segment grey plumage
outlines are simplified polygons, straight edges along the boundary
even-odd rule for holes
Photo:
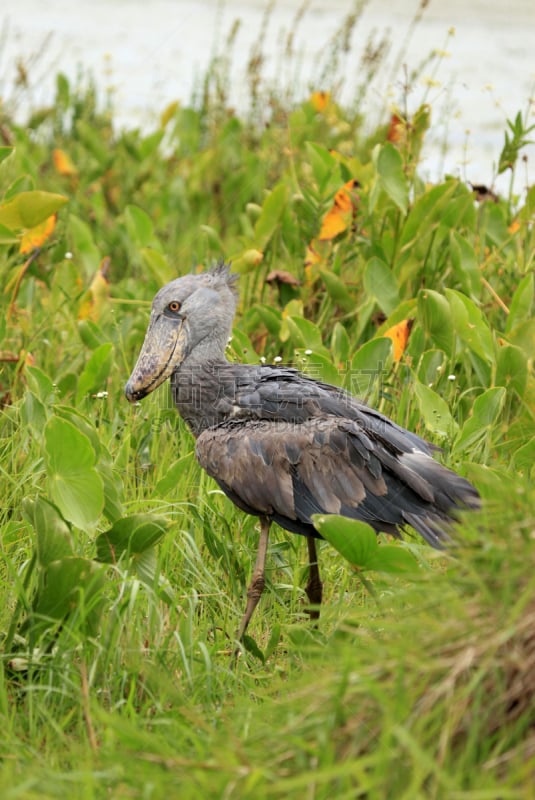
[[[230,364],[224,354],[235,310],[235,276],[221,263],[214,270],[173,280],[156,295],[143,348],[125,391],[130,402],[140,399],[169,377],[177,409],[195,435],[197,460],[239,508],[262,519],[261,547],[240,634],[244,632],[260,593],[252,586],[263,588],[263,564],[270,521],[308,538],[311,561],[315,555],[314,539],[320,537],[310,520],[314,513],[336,513],[367,522],[377,530],[397,535],[409,524],[434,547],[441,547],[450,537],[451,522],[461,508],[479,508],[479,495],[470,483],[433,459],[434,447],[337,387],[315,381],[292,368]],[[312,599],[321,599],[320,575],[314,575],[317,586]]]

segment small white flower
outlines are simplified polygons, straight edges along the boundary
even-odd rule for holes
[[[310,349],[306,349],[305,351],[305,355],[307,355],[307,356],[311,355],[313,351]]]
[[[456,376],[453,374],[449,374],[448,376],[448,380],[450,381],[454,381],[456,380]]]
[[[274,359],[274,363],[280,363],[282,361],[282,357],[278,356],[277,355]]]
[[[70,251],[66,251],[64,257],[65,259],[70,260],[73,258],[73,253]]]

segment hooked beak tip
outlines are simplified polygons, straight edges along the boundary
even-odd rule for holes
[[[126,385],[124,390],[126,398],[131,404],[144,398],[146,393],[143,389],[139,390],[135,390],[129,380]]]

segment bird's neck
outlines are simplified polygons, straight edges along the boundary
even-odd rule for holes
[[[221,412],[218,407],[222,394],[226,393],[227,373],[232,367],[223,355],[208,360],[199,358],[199,353],[195,352],[183,361],[180,367],[172,376],[171,381],[173,397],[177,409],[182,417],[187,423],[196,437],[204,430],[216,424],[221,421]]]

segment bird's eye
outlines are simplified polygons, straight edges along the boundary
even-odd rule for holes
[[[181,306],[180,302],[176,301],[171,301],[168,305],[168,310],[172,312],[173,313],[178,313],[181,307]]]

